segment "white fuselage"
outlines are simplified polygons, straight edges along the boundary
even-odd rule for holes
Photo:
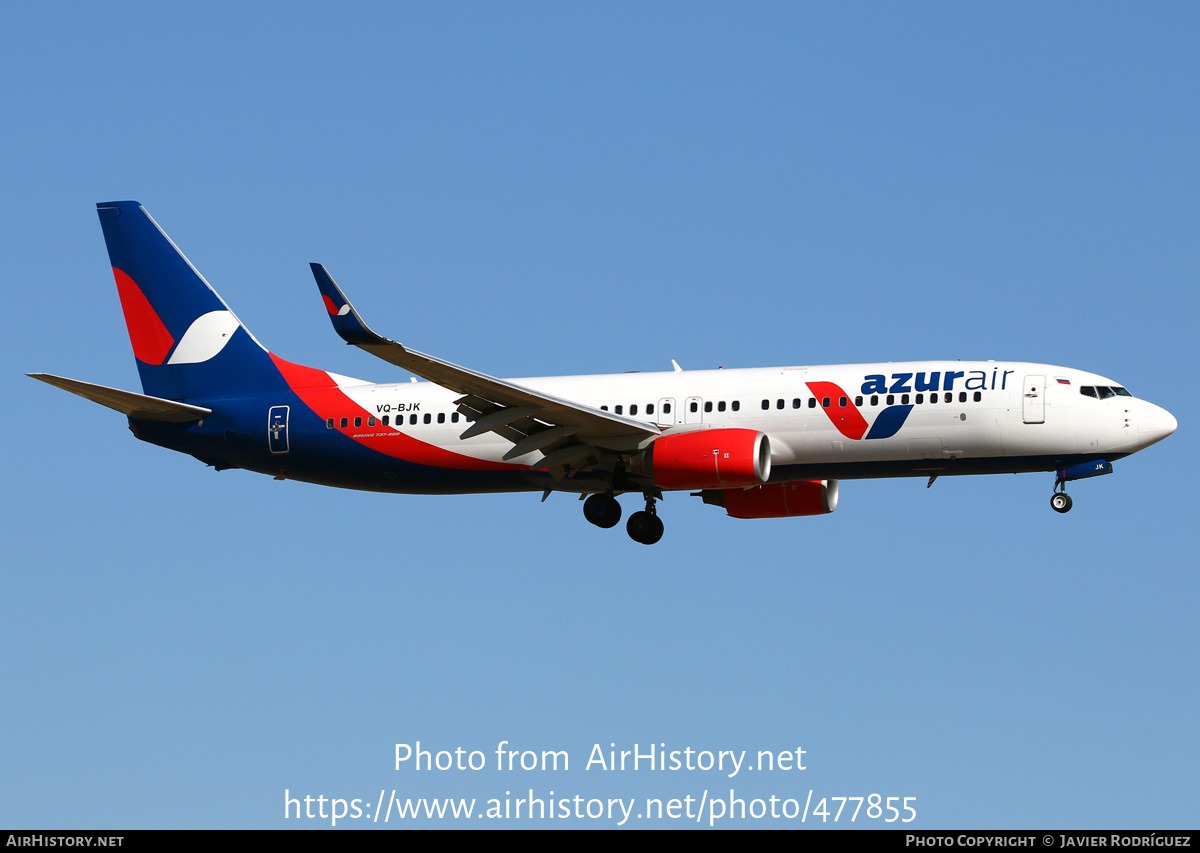
[[[954,463],[944,473],[982,473],[986,470],[1052,470],[1053,458],[1085,456],[1120,458],[1162,439],[1175,429],[1175,419],[1162,408],[1125,394],[1101,398],[1080,394],[1083,387],[1120,388],[1115,382],[1088,372],[1049,365],[1012,362],[921,361],[913,362],[524,378],[511,381],[554,396],[657,425],[667,432],[726,427],[759,430],[771,437],[774,482],[790,478],[793,466],[819,466],[826,476],[846,478],[921,474],[942,470],[942,462]],[[464,440],[459,437],[469,423],[455,415],[458,394],[430,383],[371,384],[335,376],[343,392],[371,417],[426,443],[482,460],[499,461],[513,444],[491,433]],[[891,435],[873,435],[871,428],[887,409],[911,406]],[[843,428],[852,408],[868,429]],[[532,465],[541,455],[533,453],[508,461]],[[869,463],[901,463],[904,467],[890,472]],[[983,468],[970,464],[972,460],[988,462]],[[363,432],[374,429],[363,418]]]

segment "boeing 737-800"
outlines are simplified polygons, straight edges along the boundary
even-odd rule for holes
[[[189,454],[219,470],[239,467],[281,479],[384,492],[439,494],[533,491],[578,493],[588,522],[608,529],[620,521],[619,494],[643,495],[646,508],[631,514],[626,527],[634,541],[653,545],[664,533],[655,505],[665,491],[688,491],[737,518],[771,518],[826,514],[837,508],[839,480],[1030,472],[1055,472],[1052,507],[1062,513],[1072,508],[1065,482],[1112,472],[1112,462],[1168,437],[1178,425],[1170,412],[1134,396],[1117,381],[1076,369],[1029,363],[948,361],[714,370],[500,379],[413,350],[370,330],[322,265],[311,265],[326,310],[340,338],[426,382],[371,383],[285,361],[258,342],[137,201],[99,203],[98,211],[144,394],[43,374],[30,375],[125,414],[137,438]]]

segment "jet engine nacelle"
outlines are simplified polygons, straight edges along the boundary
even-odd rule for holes
[[[764,433],[748,429],[729,428],[705,430],[662,436],[632,460],[631,469],[634,473],[650,476],[657,487],[665,489],[718,489],[753,486],[766,482],[771,471],[771,453],[769,440]]]
[[[737,518],[777,518],[827,514],[836,510],[839,489],[837,480],[797,481],[765,485],[746,489],[726,489],[719,492],[705,492],[703,498],[706,503],[713,503],[725,507],[729,516]]]

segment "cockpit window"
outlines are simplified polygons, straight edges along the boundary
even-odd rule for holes
[[[1099,397],[1094,386],[1080,386],[1080,393],[1084,396],[1095,398]]]
[[[1101,399],[1104,399],[1115,396],[1115,392],[1110,387],[1104,386],[1097,386],[1097,390]]]
[[[1118,387],[1114,386],[1112,389],[1116,395],[1121,396],[1131,397],[1133,396],[1126,388],[1122,387]]]

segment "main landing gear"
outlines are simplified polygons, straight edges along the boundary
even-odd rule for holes
[[[664,524],[657,516],[655,506],[655,499],[651,494],[646,493],[646,510],[636,512],[632,515],[627,523],[627,531],[630,537],[636,542],[647,545],[655,544],[662,538],[664,531]]]
[[[629,536],[636,542],[648,545],[656,544],[663,537],[664,525],[656,514],[654,494],[646,493],[646,509],[631,514],[626,526]],[[593,494],[587,498],[584,504],[584,515],[589,522],[601,528],[612,528],[619,522],[622,514],[621,506],[611,494]]]
[[[605,529],[614,527],[620,520],[622,513],[621,506],[613,496],[608,494],[593,494],[585,501],[583,509],[585,517],[590,523]]]

